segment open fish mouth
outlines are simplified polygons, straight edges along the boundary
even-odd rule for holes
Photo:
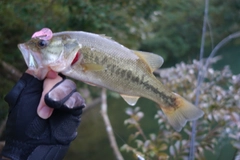
[[[28,67],[28,70],[30,70],[32,75],[40,80],[44,79],[46,76],[49,70],[49,68],[48,67],[43,65],[41,59],[42,61],[41,55],[37,52],[35,52],[31,50],[24,44],[19,44],[18,47],[20,50]]]
[[[41,61],[41,57],[40,54],[37,53],[29,49],[28,48],[25,44],[18,44],[18,48],[19,48],[24,58],[25,62],[30,70],[34,70],[42,68],[44,68],[44,67]]]
[[[83,57],[79,49],[74,50],[68,57],[68,59],[65,59],[64,55],[64,51],[66,50],[62,50],[62,53],[57,56],[51,58],[46,60],[46,57],[44,62],[43,60],[43,55],[37,51],[35,51],[29,48],[29,46],[24,43],[20,44],[18,44],[18,47],[22,54],[24,58],[25,62],[28,67],[29,70],[33,70],[46,69],[50,67],[53,71],[58,72],[60,72],[64,70],[69,68],[69,66],[71,66],[75,64],[76,62],[81,61]]]

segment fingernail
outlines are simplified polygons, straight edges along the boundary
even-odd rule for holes
[[[51,108],[47,106],[43,106],[38,110],[38,114],[41,118],[46,119],[50,117],[53,111],[53,108]]]

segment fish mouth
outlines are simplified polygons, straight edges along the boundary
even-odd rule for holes
[[[44,68],[43,64],[42,64],[40,55],[35,52],[31,50],[24,44],[18,44],[18,47],[22,54],[24,58],[25,62],[30,70],[35,70],[40,68]]]
[[[65,54],[66,54],[69,52],[65,53],[65,48],[64,47],[60,54],[51,59],[51,57],[48,58],[41,57],[44,56],[36,50],[32,50],[26,43],[21,43],[23,44],[18,44],[18,47],[22,54],[24,58],[25,62],[28,67],[29,70],[35,70],[33,71],[40,70],[45,70],[50,69],[56,72],[60,72],[65,71],[69,69],[76,63],[82,60],[83,57],[80,51],[81,46],[78,47],[69,53],[69,56],[66,58]],[[44,60],[43,62],[43,58],[44,58]]]

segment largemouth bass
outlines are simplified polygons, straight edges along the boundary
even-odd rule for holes
[[[129,105],[135,105],[139,97],[144,97],[156,102],[165,114],[170,124],[175,130],[180,131],[187,121],[195,120],[203,116],[204,112],[177,94],[170,91],[153,75],[153,71],[159,68],[163,63],[163,59],[161,56],[151,53],[131,50],[127,48],[108,37],[101,35],[86,32],[76,31],[68,31],[56,33],[52,33],[50,29],[45,29],[52,34],[48,35],[35,34],[28,42],[18,45],[24,57],[26,63],[31,70],[37,70],[42,69],[41,78],[45,76],[47,71],[50,69],[56,72],[60,72],[65,75],[92,85],[103,87],[113,91],[118,92]]]

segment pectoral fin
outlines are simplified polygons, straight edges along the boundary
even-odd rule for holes
[[[134,106],[137,102],[139,98],[139,97],[132,96],[126,95],[121,94],[121,96],[129,105]]]
[[[105,68],[101,65],[96,64],[92,63],[85,63],[80,65],[82,66],[84,71],[100,71],[104,69]]]
[[[146,63],[149,67],[151,72],[152,72],[161,67],[164,62],[164,59],[160,56],[159,55],[147,52],[137,51],[133,51],[136,55]]]

